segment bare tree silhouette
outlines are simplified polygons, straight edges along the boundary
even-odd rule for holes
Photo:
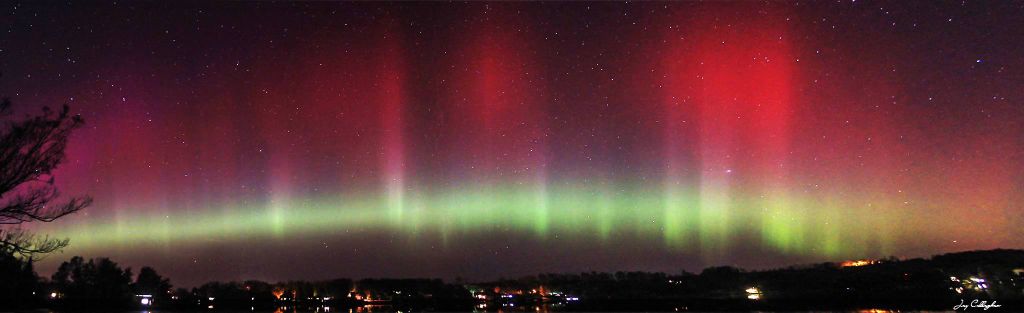
[[[35,255],[53,252],[67,246],[68,240],[36,235],[22,228],[22,224],[32,222],[50,222],[89,206],[92,202],[91,197],[74,197],[58,204],[59,193],[54,184],[54,178],[51,173],[65,158],[65,150],[70,134],[85,123],[79,115],[70,115],[68,106],[64,105],[59,112],[44,106],[42,114],[19,119],[13,117],[11,101],[6,98],[0,103],[0,166],[0,253],[15,254],[31,260]]]

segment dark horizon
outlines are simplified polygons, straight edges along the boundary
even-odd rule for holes
[[[446,282],[435,279],[358,279],[339,278],[314,281],[267,282],[251,280],[232,282],[210,282],[194,288],[172,288],[172,283],[150,268],[143,268],[135,280],[120,278],[130,272],[107,259],[76,259],[63,263],[52,281],[44,281],[34,287],[13,291],[24,295],[21,305],[15,303],[14,308],[45,307],[59,311],[90,309],[136,309],[178,312],[243,309],[251,311],[324,311],[353,309],[358,312],[427,311],[475,312],[508,311],[564,312],[675,311],[754,311],[831,310],[885,312],[909,310],[1016,310],[1024,306],[1024,288],[1016,282],[1024,278],[1024,250],[997,249],[943,254],[924,259],[871,259],[801,265],[763,271],[751,271],[727,266],[709,267],[697,273],[620,272],[548,273],[484,282]],[[11,307],[4,300],[11,296],[11,291],[0,294],[0,308]]]
[[[1024,57],[1024,2],[733,2],[547,3],[108,2],[61,3],[0,3],[0,96],[10,97],[15,118],[65,103],[86,122],[69,137],[64,161],[52,174],[63,196],[91,196],[91,206],[50,223],[26,223],[32,233],[70,239],[70,245],[35,264],[39,273],[51,273],[69,256],[109,257],[129,267],[151,266],[183,285],[250,278],[271,281],[325,277],[430,277],[484,280],[546,272],[699,270],[720,264],[759,269],[832,260],[925,257],[945,252],[1024,247]]]
[[[779,270],[812,268],[824,265],[833,265],[841,268],[860,261],[868,261],[870,266],[873,262],[890,262],[894,261],[903,262],[922,259],[929,260],[938,257],[947,257],[951,256],[1011,252],[1017,252],[1024,255],[1024,249],[1016,248],[998,248],[989,250],[970,250],[946,252],[923,256],[901,256],[867,257],[847,259],[825,260],[816,262],[783,264],[778,266],[761,268],[749,268],[732,264],[710,264],[701,268],[660,271],[656,270],[635,270],[625,269],[542,272],[525,273],[521,275],[501,275],[494,277],[474,280],[459,276],[450,278],[444,277],[420,276],[346,276],[299,278],[288,278],[273,280],[269,280],[252,277],[224,280],[206,280],[194,285],[186,285],[180,284],[172,277],[168,275],[162,276],[169,279],[175,289],[181,288],[190,289],[209,283],[223,283],[253,281],[259,281],[274,284],[285,284],[291,282],[323,282],[340,279],[357,281],[362,280],[414,280],[418,279],[433,280],[441,280],[446,283],[469,284],[491,283],[508,280],[515,280],[542,275],[575,275],[589,273],[626,273],[641,272],[657,274],[664,274],[669,276],[698,274],[705,270],[724,267],[735,268],[749,273],[779,271]],[[134,275],[138,275],[138,269],[144,267],[153,267],[148,264],[129,265],[114,259],[113,261],[126,269],[130,269]],[[87,260],[97,260],[110,257],[102,256],[73,256],[83,258]],[[50,279],[52,273],[37,272],[41,279]],[[160,268],[153,268],[162,274],[166,274]],[[58,264],[69,260],[56,260]]]

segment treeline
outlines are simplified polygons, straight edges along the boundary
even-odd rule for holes
[[[887,308],[896,309],[937,309],[948,310],[964,299],[968,304],[975,299],[999,302],[1005,308],[1020,308],[1024,297],[1024,250],[990,250],[943,254],[931,258],[864,260],[859,262],[823,263],[759,271],[752,271],[726,266],[708,268],[699,273],[682,272],[677,274],[634,272],[563,274],[543,274],[474,285],[472,289],[476,298],[502,303],[511,302],[541,302],[556,299],[571,308],[582,310],[675,310],[791,310]]]
[[[340,307],[351,307],[366,304],[384,303],[395,306],[407,306],[422,310],[464,310],[508,306],[553,305],[565,310],[766,310],[860,309],[871,308],[907,309],[948,309],[964,300],[996,300],[1004,309],[1019,308],[1024,297],[1024,250],[991,250],[945,254],[926,259],[890,259],[837,263],[825,263],[761,271],[750,271],[728,266],[708,268],[699,273],[682,272],[677,274],[634,272],[562,274],[545,274],[473,284],[450,284],[438,279],[338,279],[314,282],[300,281],[272,283],[259,281],[213,282],[190,289],[172,289],[170,281],[144,266],[137,275],[106,258],[86,260],[77,256],[63,263],[49,279],[39,278],[32,269],[32,263],[0,254],[0,292],[5,307],[104,307],[215,308]],[[141,303],[141,297],[149,297],[149,303]]]
[[[133,275],[131,268],[123,268],[115,262],[107,258],[101,258],[86,260],[78,255],[62,263],[50,279],[43,279],[34,272],[32,260],[26,261],[9,254],[0,254],[0,308],[20,308],[46,306],[105,307],[134,307],[139,301],[137,295],[150,295],[164,299],[169,298],[171,285],[168,279],[162,277],[151,267],[142,267],[137,275]]]
[[[190,289],[180,288],[174,289],[169,279],[162,277],[151,267],[142,267],[135,276],[131,268],[124,268],[108,258],[86,259],[76,256],[61,264],[57,271],[48,279],[40,277],[35,273],[32,261],[0,253],[0,309],[18,309],[43,307],[81,309],[126,309],[154,307],[187,309],[199,307],[242,308],[314,307],[319,306],[349,307],[378,302],[437,308],[458,308],[471,306],[470,292],[463,285],[446,283],[439,279],[338,279],[322,281],[295,281],[272,283],[253,280],[240,282],[212,282]]]

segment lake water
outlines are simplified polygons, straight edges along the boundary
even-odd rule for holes
[[[141,310],[133,311],[105,312],[106,313],[331,313],[335,312],[342,313],[369,313],[373,312],[386,313],[426,312],[421,311],[397,310],[389,307],[367,308],[360,310],[354,308],[341,310],[335,309],[328,307],[322,307],[313,309],[275,310],[208,310],[193,310],[189,311],[175,310]],[[504,312],[511,313],[542,312],[587,312],[585,311],[575,311],[539,310],[535,307],[531,308],[523,308],[492,310],[452,311],[425,311],[428,312],[485,312],[500,313]],[[867,310],[822,311],[783,311],[787,312],[826,313],[884,313],[907,312],[909,311],[900,311],[876,309],[871,309]],[[18,313],[87,313],[78,311],[67,311],[47,310],[24,311]],[[911,312],[934,313],[951,313],[956,311],[948,310],[950,311],[911,311]],[[755,311],[761,313],[775,313],[778,311]],[[99,311],[89,311],[88,313],[95,313]],[[698,311],[686,311],[689,312],[700,312]]]

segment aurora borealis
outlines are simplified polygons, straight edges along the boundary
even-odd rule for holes
[[[97,202],[84,212],[35,229],[43,233],[71,238],[70,248],[39,263],[42,274],[72,255],[110,256],[130,266],[151,265],[186,287],[209,280],[392,276],[490,278],[546,272],[605,270],[699,270],[702,266],[732,264],[755,268],[850,258],[929,255],[941,252],[1024,246],[1024,78],[1024,7],[1019,3],[881,3],[856,1],[821,3],[748,2],[662,3],[221,3],[5,4],[0,24],[0,93],[26,105],[68,104],[88,122],[71,140],[68,161],[55,174],[64,194],[91,194]]]

